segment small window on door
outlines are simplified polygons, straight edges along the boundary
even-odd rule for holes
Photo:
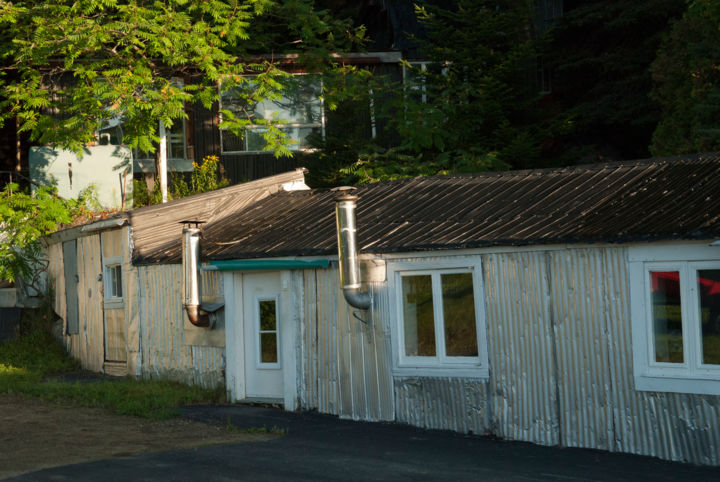
[[[103,276],[102,276],[104,288],[104,307],[110,309],[123,308],[123,272],[122,257],[118,256],[113,257],[107,257],[103,259]]]
[[[106,292],[106,299],[115,300],[122,299],[123,295],[122,290],[122,266],[118,264],[116,265],[106,266],[107,287]]]
[[[259,367],[276,368],[279,366],[278,337],[278,306],[276,297],[269,299],[259,299],[257,307],[258,309],[258,339],[259,347],[258,354],[259,358],[258,363]]]

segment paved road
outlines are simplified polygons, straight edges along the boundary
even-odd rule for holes
[[[147,481],[186,480],[449,480],[586,480],[720,481],[720,469],[671,463],[652,458],[580,449],[561,449],[437,431],[428,431],[396,424],[358,423],[316,414],[295,414],[273,409],[243,406],[195,406],[182,409],[184,417],[212,423],[232,424],[240,429],[264,427],[286,431],[286,435],[273,441],[258,443],[241,443],[110,459],[49,469],[21,476],[13,480]]]

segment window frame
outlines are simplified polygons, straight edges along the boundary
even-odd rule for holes
[[[697,286],[697,270],[720,269],[720,248],[704,244],[698,245],[635,247],[630,248],[628,257],[629,263],[630,300],[632,331],[633,368],[635,388],[641,391],[650,391],[720,395],[720,365],[710,365],[702,363],[702,330],[700,298]],[[653,327],[652,298],[650,272],[675,271],[679,272],[683,346],[683,363],[659,362],[655,360],[655,335]]]
[[[489,378],[486,319],[484,301],[484,289],[480,259],[450,259],[434,262],[396,262],[388,261],[388,285],[391,304],[391,329],[393,360],[393,375],[405,377],[420,376],[433,376],[475,378]],[[440,283],[441,275],[449,273],[472,273],[476,332],[478,353],[477,357],[455,357],[446,355],[444,321],[434,316],[434,331],[436,343],[436,354],[432,357],[405,355],[404,314],[402,295],[402,276],[409,276],[430,274],[433,292],[433,306],[442,305],[442,295]],[[434,308],[434,315],[442,311],[442,308]],[[437,299],[438,291],[441,298]]]
[[[255,315],[254,326],[255,348],[256,346],[255,361],[256,369],[281,369],[282,367],[280,336],[280,306],[279,295],[258,295],[254,297],[254,305]],[[261,330],[260,309],[260,301],[275,301],[275,309],[276,323],[274,332],[276,339],[276,348],[277,362],[271,363],[262,361],[262,347],[261,334],[264,332]]]
[[[316,123],[285,123],[277,125],[282,131],[284,126],[291,129],[315,128],[319,127],[323,139],[325,138],[326,120],[323,95],[318,95],[317,99],[320,111],[320,120],[319,125]],[[261,150],[226,150],[223,138],[224,134],[227,129],[219,129],[220,135],[220,149],[221,155],[248,155],[267,154],[271,151]],[[318,79],[318,85],[321,93],[323,86],[322,78],[320,75],[311,73],[292,73],[293,76],[317,75]],[[290,146],[291,151],[300,153],[313,152],[315,149],[308,147],[301,147],[294,149]],[[227,107],[223,107],[223,93],[218,84],[218,100],[219,111]],[[249,125],[242,128],[246,131],[256,130],[261,131],[266,128],[261,125]],[[247,135],[244,135],[242,139],[243,146],[247,147]],[[218,113],[220,124],[222,121],[222,113]],[[243,76],[251,79],[256,76]]]
[[[124,294],[125,292],[123,266],[123,257],[121,256],[103,257],[103,273],[102,277],[103,283],[103,296],[104,308],[112,309],[113,308],[120,308],[124,307]],[[115,269],[119,269],[120,277],[120,284],[121,296],[116,296],[112,289],[113,283],[113,278],[112,273]]]

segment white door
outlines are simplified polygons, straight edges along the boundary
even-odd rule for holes
[[[276,272],[243,274],[243,296],[244,342],[246,398],[283,399],[283,366],[281,340],[283,330],[280,307],[280,273]]]

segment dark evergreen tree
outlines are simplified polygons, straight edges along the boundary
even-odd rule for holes
[[[566,0],[564,14],[549,33],[544,55],[545,62],[552,72],[552,93],[546,102],[549,115],[563,119],[567,128],[565,135],[547,140],[545,157],[556,158],[559,163],[608,159],[622,159],[647,157],[652,133],[660,118],[660,106],[649,96],[652,86],[650,66],[654,59],[663,34],[672,20],[681,16],[687,6],[685,0],[648,0],[639,2],[634,0]]]
[[[662,105],[662,117],[653,135],[651,149],[654,155],[667,155],[720,150],[720,3],[715,0],[694,0],[685,15],[675,23],[662,44],[652,70],[655,87],[652,96]]]

